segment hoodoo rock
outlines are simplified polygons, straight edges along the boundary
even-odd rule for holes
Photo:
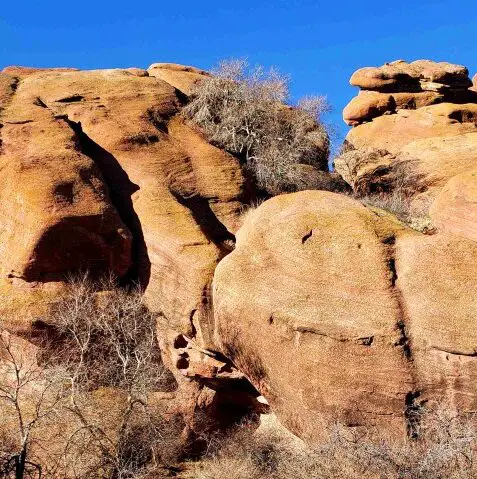
[[[393,113],[401,109],[414,109],[446,101],[466,103],[473,95],[467,89],[472,86],[467,69],[463,66],[443,62],[438,63],[427,60],[420,60],[410,63],[400,60],[378,67],[366,67],[355,72],[350,79],[350,84],[358,87],[363,91],[348,106],[343,113],[344,120],[351,125],[356,125],[370,120],[385,113]]]
[[[267,201],[249,216],[237,236],[237,249],[219,264],[214,279],[215,336],[223,349],[270,402],[272,408],[284,422],[301,435],[306,435],[307,425],[337,421],[354,426],[381,424],[397,430],[405,427],[407,410],[421,402],[448,400],[457,410],[473,410],[477,402],[476,392],[477,366],[474,356],[476,340],[471,311],[475,309],[474,298],[477,286],[472,258],[477,252],[477,244],[454,236],[427,236],[416,233],[348,198],[330,193],[309,191],[283,196]]]
[[[409,63],[399,61],[375,68],[366,68],[356,71],[350,83],[363,89],[344,110],[344,120],[353,127],[347,135],[343,152],[335,160],[335,168],[357,193],[365,195],[382,191],[388,192],[401,187],[405,183],[412,188],[411,208],[426,214],[443,186],[455,175],[474,169],[477,139],[477,93],[468,87],[472,85],[466,68],[458,65],[420,61]]]

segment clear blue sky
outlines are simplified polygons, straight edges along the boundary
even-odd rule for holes
[[[78,0],[69,2],[54,0],[27,0],[22,2],[4,1],[0,9],[0,68],[12,64],[39,66],[74,66],[86,69],[112,67],[147,66],[154,62],[173,62],[193,65],[208,69],[223,58],[246,57],[253,63],[275,66],[292,77],[292,95],[326,94],[335,110],[329,117],[343,135],[346,130],[341,120],[341,110],[355,93],[348,83],[350,74],[360,66],[377,65],[397,59],[412,60],[422,58],[450,61],[467,65],[473,74],[477,72],[477,0],[401,0],[397,2],[333,0],[322,1],[302,0],[181,1],[139,0]]]

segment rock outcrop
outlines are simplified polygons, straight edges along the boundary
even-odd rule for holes
[[[34,340],[34,331],[49,305],[61,296],[67,275],[87,270],[96,277],[113,272],[123,285],[140,284],[149,309],[156,315],[158,336],[166,365],[174,373],[177,389],[171,393],[172,411],[184,417],[187,432],[192,432],[204,414],[223,427],[245,416],[269,411],[262,394],[281,420],[305,438],[312,424],[339,421],[352,427],[378,425],[394,431],[409,432],[411,414],[420,403],[446,401],[458,412],[477,408],[476,330],[473,326],[477,288],[476,168],[477,152],[477,102],[465,67],[421,61],[409,64],[404,61],[356,72],[351,82],[364,89],[344,114],[354,127],[347,136],[346,150],[335,162],[337,172],[361,195],[404,188],[415,207],[425,204],[439,233],[431,236],[407,228],[391,214],[365,206],[344,194],[315,191],[276,196],[243,217],[243,207],[251,204],[255,195],[235,157],[209,143],[198,128],[185,121],[180,112],[195,84],[209,74],[198,69],[171,64],[154,64],[147,70],[137,68],[89,71],[9,67],[0,73],[0,291],[0,314],[12,332]],[[344,189],[336,175],[326,177],[301,165],[296,172],[339,191]]]
[[[240,166],[235,158],[209,144],[200,134],[177,117],[183,100],[174,86],[139,69],[89,71],[27,70],[7,68],[17,76],[2,74],[2,141],[3,184],[1,189],[2,247],[8,254],[1,254],[2,283],[12,284],[16,278],[32,286],[35,282],[58,281],[67,273],[82,270],[112,271],[120,277],[139,282],[146,292],[151,308],[166,315],[179,332],[190,333],[194,314],[198,314],[207,300],[207,288],[216,264],[225,252],[224,242],[233,238],[239,212],[246,197],[245,185]]]
[[[355,126],[373,119],[384,114],[390,114],[402,109],[415,109],[442,102],[461,103],[467,103],[476,96],[468,90],[472,85],[465,67],[444,62],[438,63],[427,60],[420,60],[410,63],[400,60],[378,67],[366,67],[355,72],[350,79],[350,84],[361,89],[360,94],[344,109],[343,118],[348,124]]]
[[[302,436],[310,425],[338,421],[353,426],[379,425],[396,430],[405,430],[408,415],[413,407],[427,401],[448,401],[458,410],[472,411],[477,403],[475,346],[476,340],[473,316],[477,286],[472,258],[477,254],[477,244],[451,235],[426,236],[404,228],[391,217],[376,213],[352,199],[326,192],[309,191],[278,197],[266,202],[250,215],[238,233],[236,250],[219,263],[214,279],[215,335],[223,350],[239,367],[270,402],[272,408],[287,425]]]
[[[148,71],[137,68],[89,71],[10,67],[0,74],[0,124],[2,184],[0,190],[0,316],[7,317],[10,330],[30,338],[37,319],[47,317],[48,306],[60,297],[68,276],[87,270],[93,277],[113,273],[122,284],[139,283],[151,311],[168,320],[158,322],[158,333],[164,353],[164,361],[176,375],[179,386],[175,395],[191,429],[197,410],[217,416],[227,410],[232,421],[234,406],[239,415],[253,408],[264,409],[256,400],[257,392],[239,371],[228,372],[231,367],[203,348],[212,345],[208,329],[210,310],[210,285],[217,262],[232,248],[242,208],[252,197],[237,159],[210,144],[199,130],[183,121],[180,112],[191,86],[207,74],[197,69],[166,64],[155,64]],[[193,338],[198,348],[194,354],[184,338]]]
[[[476,158],[477,132],[477,97],[475,91],[468,88],[472,85],[465,67],[443,63],[420,61],[409,63],[399,61],[377,68],[366,68],[359,70],[352,76],[351,83],[363,89],[344,111],[344,120],[354,126],[347,135],[343,152],[335,160],[335,168],[357,193],[364,195],[392,191],[406,183],[410,188],[411,209],[425,214],[443,187],[453,176],[473,169]]]

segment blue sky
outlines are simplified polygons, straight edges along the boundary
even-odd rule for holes
[[[467,65],[472,74],[477,73],[477,0],[462,0],[455,2],[440,0],[360,1],[263,0],[232,2],[203,0],[174,2],[139,0],[125,2],[118,0],[84,0],[67,2],[54,0],[28,0],[19,4],[13,1],[4,2],[0,10],[0,67],[13,64],[37,66],[73,66],[84,68],[126,67],[133,66],[146,67],[155,62],[174,62],[210,68],[223,58],[247,57],[251,63],[275,66],[291,77],[293,97],[309,94],[326,94],[334,109],[328,120],[335,125],[341,138],[346,132],[340,112],[356,91],[347,84],[351,73],[361,66],[377,65],[397,59],[415,60],[421,58],[450,61]]]

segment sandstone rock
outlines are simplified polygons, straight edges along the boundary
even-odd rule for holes
[[[367,194],[382,190],[387,191],[400,184],[396,180],[402,181],[403,176],[395,173],[399,170],[407,169],[407,181],[415,182],[413,196],[429,190],[426,194],[428,203],[435,197],[442,186],[454,175],[473,168],[477,135],[477,103],[459,105],[448,103],[443,103],[412,110],[400,110],[397,114],[381,116],[368,123],[353,128],[348,134],[346,140],[346,151],[335,159],[335,170],[361,194]]]
[[[451,235],[440,234],[432,236],[404,237],[396,243],[397,288],[401,291],[403,308],[406,313],[406,333],[409,337],[410,353],[415,369],[416,389],[414,394],[418,403],[429,401],[446,404],[458,412],[473,412],[477,404],[476,384],[477,380],[477,363],[476,354],[477,334],[474,317],[477,306],[477,266],[475,262],[477,251],[477,243]]]
[[[456,65],[445,62],[438,63],[427,60],[420,60],[409,63],[402,60],[399,60],[394,62],[388,63],[380,67],[365,67],[355,72],[350,79],[350,84],[367,90],[390,91],[439,91],[444,90],[450,87],[455,88],[468,88],[471,84],[468,75],[468,70],[464,66]]]
[[[343,120],[349,125],[357,125],[363,122],[382,115],[386,112],[392,112],[395,108],[390,94],[372,91],[362,91],[347,105],[343,111]]]
[[[442,189],[437,197],[430,210],[430,214],[433,222],[440,230],[446,231],[460,235],[477,242],[477,172],[472,170],[453,176]],[[477,157],[476,150],[474,150],[474,162]]]
[[[7,66],[1,72],[9,74],[13,76],[23,78],[32,74],[44,72],[59,72],[80,71],[76,68],[40,68],[20,66]]]
[[[475,410],[477,398],[476,332],[473,326],[477,287],[476,242],[445,234],[427,236],[407,230],[377,210],[373,212],[351,199],[325,192],[302,192],[270,199],[249,215],[237,236],[237,248],[217,266],[214,282],[215,338],[221,348],[269,401],[272,409],[289,428],[303,437],[309,424],[341,422],[353,427],[374,424],[396,431],[404,429],[409,412],[421,403],[446,403],[459,412]]]
[[[90,258],[95,260],[99,270],[105,272],[111,269],[120,276],[141,281],[151,308],[166,315],[173,329],[190,334],[194,318],[207,308],[209,284],[216,264],[225,253],[223,241],[232,240],[240,210],[245,198],[244,180],[239,163],[233,157],[209,144],[201,135],[178,118],[170,121],[182,104],[174,87],[163,81],[135,70],[115,70],[89,71],[41,71],[22,78],[8,111],[4,113],[3,139],[8,152],[2,157],[8,172],[2,190],[4,250],[17,252],[2,257],[3,276],[20,276],[27,282],[39,281],[52,274],[59,279],[67,272],[90,267]],[[17,228],[23,228],[28,236],[18,244]],[[80,227],[88,222],[88,234],[83,238]]]
[[[4,73],[0,73],[0,112],[6,107],[10,99],[13,95],[16,87],[17,82],[16,78]]]
[[[387,113],[395,113],[401,109],[415,109],[435,104],[444,101],[444,95],[436,92],[424,92],[408,93],[404,92],[396,93],[383,93],[375,91],[361,91],[358,96],[353,99],[343,111],[343,119],[349,125],[355,126]]]
[[[390,63],[380,67],[369,67],[358,70],[351,78],[351,84],[364,89],[348,104],[343,113],[344,121],[354,127],[347,135],[343,152],[334,161],[336,171],[360,194],[388,193],[403,188],[403,182],[414,187],[404,192],[411,205],[411,210],[425,213],[443,185],[454,175],[467,170],[474,160],[475,136],[470,135],[477,132],[477,93],[470,90],[471,82],[468,77],[468,70],[463,66],[420,60],[410,63],[399,61]]]
[[[469,104],[459,105],[447,103],[443,103],[413,110],[401,110],[395,115],[387,115],[376,118],[371,122],[356,127],[350,130],[346,139],[347,143],[356,148],[366,148],[385,149],[392,153],[398,153],[401,149],[412,141],[424,138],[450,136],[477,131],[477,104]]]
[[[386,424],[399,430],[404,424],[402,417],[406,394],[413,389],[412,368],[404,351],[400,326],[402,312],[393,287],[394,278],[392,252],[392,245],[402,228],[399,224],[380,217],[352,199],[328,192],[309,191],[272,198],[248,216],[244,225],[237,233],[237,248],[219,263],[214,278],[215,337],[222,350],[247,376],[269,402],[274,412],[291,428],[295,422],[309,423],[320,418],[330,422],[336,420],[352,425]]]
[[[3,180],[0,190],[0,216],[1,258],[0,271],[4,282],[17,277],[27,282],[58,280],[65,272],[88,269],[93,272],[110,271],[120,276],[126,274],[131,262],[131,235],[114,208],[99,168],[78,146],[79,138],[65,117],[58,117],[39,103],[37,93],[25,79],[17,88],[1,115],[3,126],[1,130],[2,152],[0,159]]]
[[[206,71],[198,69],[193,67],[167,63],[156,63],[151,65],[148,69],[150,75],[165,81],[186,95],[190,95],[192,87],[198,82],[209,75]]]

